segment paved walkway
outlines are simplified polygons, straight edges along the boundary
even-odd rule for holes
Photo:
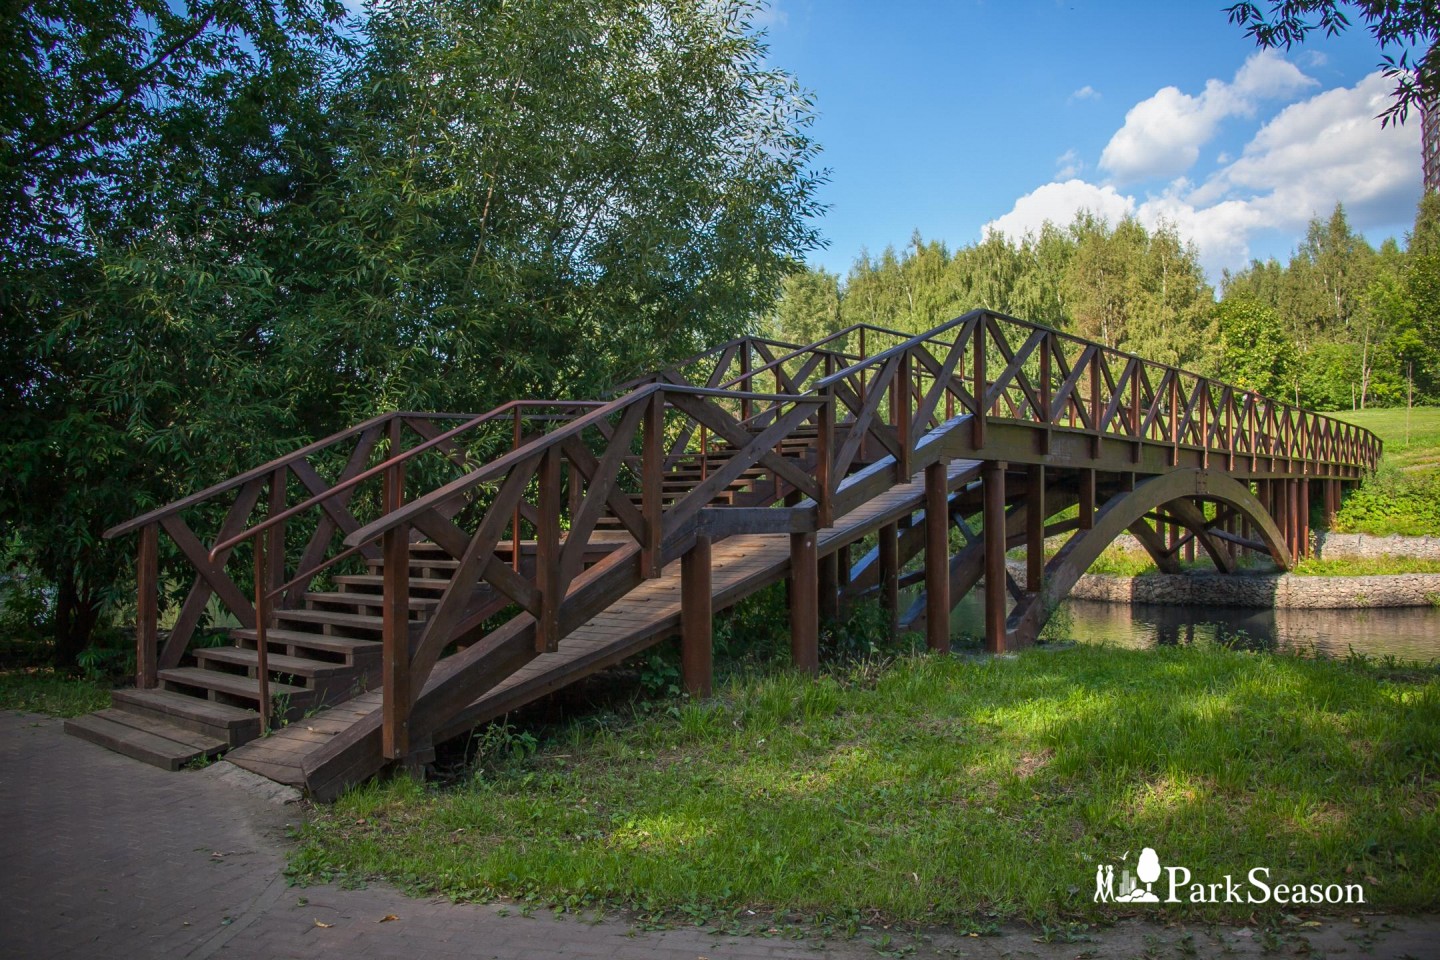
[[[344,958],[358,960],[451,960],[455,958],[643,958],[647,960],[775,960],[875,958],[881,956],[1015,958],[1261,956],[1314,956],[1371,958],[1440,957],[1440,918],[1352,918],[1270,939],[1261,931],[1123,923],[1085,942],[1039,943],[1034,930],[1016,927],[999,936],[975,938],[940,930],[915,938],[821,944],[755,935],[729,938],[691,929],[644,933],[619,917],[594,923],[539,914],[528,918],[506,908],[409,899],[383,884],[360,890],[289,887],[282,877],[287,829],[302,814],[299,807],[260,799],[229,781],[236,769],[223,763],[199,772],[166,773],[64,735],[58,720],[0,712],[0,958]]]

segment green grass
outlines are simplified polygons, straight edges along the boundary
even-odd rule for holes
[[[672,918],[717,922],[748,909],[795,922],[842,929],[864,915],[907,923],[1115,918],[1126,909],[1091,903],[1095,866],[1147,845],[1204,879],[1267,865],[1273,879],[1291,882],[1364,882],[1372,909],[1432,910],[1440,889],[1440,680],[1431,669],[1386,674],[1368,666],[1197,647],[1132,651],[1082,646],[997,659],[920,656],[811,681],[787,673],[730,684],[711,702],[686,702],[668,715],[623,725],[596,721],[573,727],[535,754],[517,750],[462,784],[441,789],[402,780],[357,788],[306,824],[290,871],[299,880],[388,878],[418,893],[482,900],[506,895],[561,906],[621,905]],[[1255,906],[1165,906],[1165,918],[1248,918]]]
[[[1440,573],[1440,560],[1390,556],[1371,557],[1341,557],[1330,559],[1312,557],[1299,560],[1291,572],[1304,576],[1334,577]]]
[[[1387,463],[1404,470],[1429,469],[1440,469],[1440,407],[1417,407],[1408,413],[1404,408],[1371,409],[1363,411],[1340,412],[1327,415],[1358,425],[1374,432],[1384,443],[1384,458]]]
[[[0,709],[37,713],[60,717],[72,717],[110,706],[110,690],[108,686],[88,680],[69,677],[49,670],[16,670],[0,672]]]

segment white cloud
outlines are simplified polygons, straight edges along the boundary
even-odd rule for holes
[[[1075,177],[1083,170],[1085,165],[1074,148],[1070,148],[1056,160],[1057,171],[1054,177],[1058,180],[1067,180]]]
[[[1198,158],[1201,147],[1213,137],[1221,121],[1233,115],[1251,116],[1259,100],[1287,97],[1317,83],[1273,51],[1262,51],[1250,56],[1229,83],[1213,78],[1199,95],[1191,96],[1170,85],[1128,110],[1124,124],[1103,150],[1099,165],[1124,183],[1159,177],[1173,177],[1191,168]]]
[[[1111,221],[1116,221],[1135,212],[1134,198],[1121,195],[1111,186],[1098,186],[1079,179],[1049,183],[1018,199],[1010,212],[984,225],[982,234],[999,231],[1012,238],[1018,238],[1040,229],[1047,221],[1058,224],[1069,224],[1078,212],[1085,210]]]
[[[1148,227],[1168,221],[1197,246],[1203,265],[1214,280],[1222,268],[1239,268],[1249,261],[1251,241],[1259,231],[1289,232],[1298,239],[1312,217],[1328,215],[1336,202],[1343,203],[1353,228],[1364,230],[1409,222],[1420,195],[1419,123],[1382,129],[1376,117],[1388,102],[1391,84],[1377,71],[1350,88],[1331,89],[1284,108],[1260,128],[1241,153],[1198,184],[1180,176],[1160,193],[1142,198],[1078,179],[1049,183],[1016,200],[1012,210],[982,227],[982,234],[998,229],[1013,238],[1038,229],[1046,220],[1067,225],[1080,210],[1088,210],[1114,221],[1130,213]]]
[[[780,9],[779,0],[770,0],[753,11],[751,25],[756,28],[770,28],[783,27],[788,24],[788,12]]]
[[[1087,84],[1072,92],[1067,101],[1072,102],[1087,100],[1097,100],[1101,98],[1101,94],[1092,86]]]

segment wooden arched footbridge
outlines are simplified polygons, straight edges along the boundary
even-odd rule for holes
[[[1119,533],[1132,533],[1165,571],[1199,548],[1228,572],[1239,550],[1266,552],[1283,568],[1306,551],[1312,499],[1333,513],[1342,487],[1375,467],[1381,443],[1358,427],[1025,321],[978,310],[916,337],[861,325],[805,347],[744,337],[624,387],[609,402],[514,401],[481,416],[399,412],[378,417],[114,528],[106,536],[139,535],[136,687],[115,692],[113,708],[69,722],[72,732],[163,766],[225,751],[234,763],[325,798],[393,763],[418,763],[436,744],[679,633],[686,689],[709,692],[712,614],[775,581],[789,579],[792,655],[799,669],[817,669],[819,624],[856,599],[875,596],[901,627],[922,628],[932,649],[948,650],[951,607],[983,581],[987,650],[1004,651],[1034,642],[1047,617],[1090,563]],[[160,592],[193,575],[188,591],[160,617]],[[1024,582],[1007,574],[1005,551],[1025,548]]]

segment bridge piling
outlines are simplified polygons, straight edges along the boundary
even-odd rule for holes
[[[985,646],[988,653],[1004,652],[1006,645],[1006,580],[1005,557],[1006,548],[1005,487],[1006,461],[987,461],[982,469],[985,601]],[[1092,478],[1093,492],[1093,471],[1086,471]]]
[[[941,460],[927,466],[925,472],[925,572],[926,594],[926,631],[927,647],[942,654],[950,650],[950,621],[949,520],[947,479],[947,465]]]

